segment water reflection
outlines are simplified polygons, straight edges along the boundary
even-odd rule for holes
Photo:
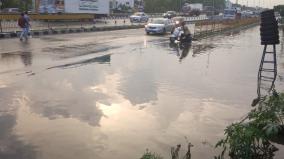
[[[98,126],[102,116],[103,116],[102,112],[97,108],[96,102],[101,99],[105,99],[107,95],[97,93],[93,95],[92,90],[87,90],[80,88],[74,83],[66,79],[63,80],[53,79],[51,83],[46,83],[45,80],[39,81],[38,80],[36,88],[41,86],[42,90],[34,91],[34,86],[26,87],[26,96],[32,100],[27,104],[31,107],[31,111],[51,120],[66,118],[72,118],[77,119],[92,126]],[[53,92],[49,90],[57,90]]]
[[[12,115],[4,114],[6,115],[1,114],[3,115],[0,115],[0,158],[3,159],[36,159],[36,154],[35,147],[31,145],[23,143],[23,142],[19,140],[17,136],[13,135],[13,128],[16,124],[16,117]]]
[[[14,127],[17,123],[17,115],[16,113],[18,108],[16,107],[15,107],[13,99],[11,96],[13,96],[13,91],[7,88],[0,88],[0,97],[1,95],[0,104],[0,154],[0,158],[3,159],[36,159],[36,147],[30,144],[23,142],[18,135],[14,134]]]
[[[48,159],[52,158],[69,159],[76,159],[80,158],[87,159],[107,159],[115,157],[119,159],[132,158],[139,158],[142,152],[147,148],[165,156],[169,156],[169,146],[184,141],[184,136],[189,136],[194,148],[191,152],[194,159],[213,158],[214,150],[210,147],[199,144],[206,139],[213,144],[223,133],[223,128],[229,123],[238,119],[247,112],[247,105],[254,94],[255,71],[256,65],[251,61],[260,55],[253,50],[257,50],[258,46],[253,44],[249,49],[252,53],[247,53],[248,48],[245,44],[253,38],[257,29],[230,40],[222,38],[206,41],[194,42],[193,46],[179,52],[178,57],[168,54],[175,52],[168,45],[168,39],[160,39],[161,37],[148,36],[142,37],[137,35],[138,30],[134,30],[135,37],[126,37],[116,41],[107,43],[115,46],[122,45],[118,48],[104,52],[99,56],[84,53],[90,53],[94,45],[81,44],[80,50],[70,48],[71,55],[64,49],[62,55],[59,50],[53,52],[52,48],[58,48],[58,46],[43,46],[51,48],[50,53],[46,53],[44,49],[39,48],[47,58],[51,56],[51,62],[41,68],[46,68],[51,65],[50,70],[43,71],[32,77],[22,79],[18,81],[11,77],[11,81],[16,83],[10,86],[21,92],[20,96],[26,100],[20,100],[20,108],[16,112],[16,125],[12,122],[2,119],[13,128],[14,134],[25,143],[37,146],[37,159]],[[200,56],[196,58],[189,58],[192,50],[197,55],[206,52],[208,56]],[[40,63],[45,62],[42,57],[34,56],[34,63]],[[5,97],[1,95],[1,100],[8,99],[19,100],[13,97]],[[54,62],[54,53],[58,53],[59,59]],[[180,56],[183,63],[179,62]],[[125,36],[125,32],[120,36]],[[12,116],[8,119],[12,121]],[[9,140],[14,141],[7,136]],[[240,43],[236,43],[240,39]]]
[[[20,44],[21,55],[21,59],[22,63],[26,66],[28,66],[32,65],[32,52],[30,50],[30,43],[31,42],[27,41]]]
[[[17,52],[2,53],[1,56],[1,61],[5,62],[6,63],[14,63],[15,61],[16,60],[20,58],[22,62],[25,65],[23,66],[28,66],[32,65],[32,52],[28,51],[15,51]]]
[[[169,43],[169,47],[173,49],[176,53],[177,57],[179,58],[179,62],[183,62],[181,61],[187,57],[189,53],[191,48],[191,44],[186,44],[182,46],[179,45],[174,43]]]

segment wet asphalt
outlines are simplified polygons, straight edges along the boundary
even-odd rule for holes
[[[163,36],[145,35],[143,29],[105,32],[70,34],[32,38],[26,42],[22,42],[17,39],[0,40],[0,159],[111,159],[140,158],[146,149],[159,153],[166,158],[170,158],[170,147],[182,143],[182,151],[186,151],[186,144],[187,140],[193,144],[192,153],[192,159],[210,159],[219,152],[212,147],[223,135],[223,129],[229,124],[242,118],[251,109],[250,104],[256,96],[256,78],[262,50],[259,39],[259,27],[233,32],[193,42],[192,46],[182,50],[168,43],[168,35]],[[279,75],[277,81],[277,90],[284,91],[284,45],[283,32],[281,32],[282,43],[277,46]],[[276,156],[280,159],[283,154],[283,147],[279,145],[280,150]]]

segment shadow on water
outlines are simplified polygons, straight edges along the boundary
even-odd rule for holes
[[[89,59],[76,62],[66,64],[62,65],[55,66],[47,68],[47,69],[62,68],[72,68],[81,67],[81,66],[90,64],[94,63],[105,64],[109,64],[111,61],[111,54],[106,55],[102,56]]]

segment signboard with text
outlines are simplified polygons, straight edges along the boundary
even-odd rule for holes
[[[92,10],[97,11],[98,9],[98,0],[80,0],[79,5],[79,9],[82,10]]]
[[[109,9],[110,0],[65,0],[65,12],[68,13],[84,13],[101,14],[109,14],[110,7]]]

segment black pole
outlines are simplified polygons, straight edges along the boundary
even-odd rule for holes
[[[2,20],[0,18],[0,32],[2,33],[3,32],[2,29]]]

